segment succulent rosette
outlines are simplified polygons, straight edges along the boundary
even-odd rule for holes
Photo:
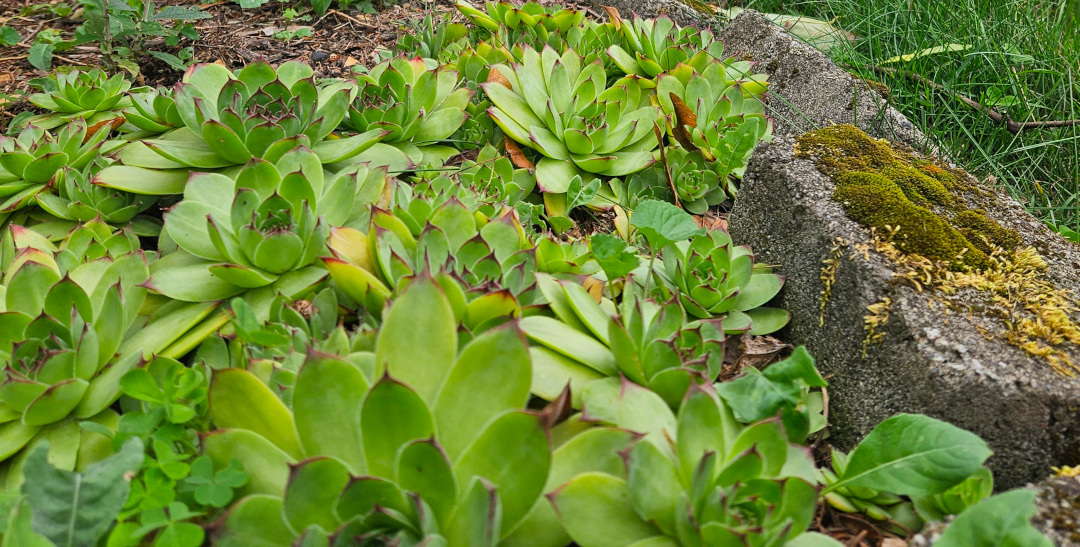
[[[291,410],[255,375],[239,367],[215,371],[209,391],[211,419],[222,429],[207,434],[202,447],[217,466],[244,452],[260,456],[240,462],[252,478],[237,506],[220,521],[218,540],[228,543],[293,543],[304,538],[367,538],[375,545],[492,545],[533,521],[532,508],[540,501],[553,461],[550,426],[554,410],[526,411],[532,368],[527,343],[514,323],[494,328],[466,343],[460,343],[453,305],[434,278],[418,274],[390,308],[368,360],[377,364],[369,378],[359,366],[326,354],[310,353],[297,375],[291,394]],[[275,426],[263,428],[266,416],[275,416]]]
[[[456,149],[434,146],[450,138],[465,122],[469,117],[465,110],[475,92],[465,87],[459,87],[459,73],[447,67],[429,69],[422,58],[397,57],[380,63],[367,72],[357,75],[359,91],[349,110],[343,127],[358,132],[387,131],[381,143],[358,157],[356,161],[367,161],[382,165],[390,165],[397,170],[409,168],[424,161],[426,156],[437,155],[444,151],[452,155]]]
[[[194,302],[219,300],[288,279],[319,279],[326,272],[314,264],[325,248],[330,226],[346,226],[364,217],[369,203],[382,195],[385,171],[373,171],[362,165],[335,175],[326,175],[317,154],[305,148],[299,148],[285,154],[276,164],[260,159],[251,160],[232,177],[217,173],[194,174],[184,190],[184,198],[166,214],[163,237],[180,248],[154,264],[151,285],[157,291],[173,299]]]
[[[5,256],[3,283],[0,290],[0,363],[4,366],[0,394],[0,462],[18,453],[25,445],[57,428],[69,418],[92,419],[109,408],[119,395],[118,377],[138,364],[146,345],[124,341],[145,299],[146,289],[139,287],[149,277],[147,257],[137,249],[138,240],[131,233],[110,236],[107,226],[99,222],[78,229],[61,250],[33,231],[12,225],[3,238],[17,253]],[[72,459],[78,447],[77,434],[74,443],[53,449],[71,453]],[[108,241],[112,251],[100,245],[98,240]],[[161,350],[164,346],[154,346],[149,351]]]
[[[724,316],[724,330],[731,333],[741,332],[749,327],[749,333],[755,335],[768,334],[780,329],[790,320],[790,314],[783,309],[763,307],[778,294],[784,283],[784,278],[754,264],[752,251],[747,246],[735,246],[728,235],[719,229],[706,234],[667,246],[662,250],[664,284],[656,288],[656,294],[666,299],[676,296],[688,314],[698,318]]]
[[[564,195],[574,177],[582,172],[606,176],[624,176],[643,169],[655,162],[653,152],[657,144],[653,128],[659,117],[659,109],[652,105],[649,91],[635,75],[622,78],[609,87],[602,63],[598,60],[583,66],[581,56],[569,49],[560,55],[550,48],[544,48],[542,53],[527,49],[523,53],[522,64],[498,65],[494,69],[507,81],[503,82],[490,78],[482,87],[494,106],[487,111],[509,138],[538,152],[543,156],[536,165],[537,185],[546,193]],[[555,211],[561,217],[565,212]]]
[[[744,68],[734,68],[730,60],[722,62],[711,60],[702,64],[681,64],[669,73],[662,74],[657,80],[657,97],[664,110],[672,119],[672,135],[688,150],[700,150],[706,158],[717,162],[719,168],[728,170],[738,176],[745,170],[745,163],[757,142],[771,142],[773,123],[766,117],[761,96],[765,89],[765,75],[747,74],[749,64]]]
[[[52,181],[52,191],[36,194],[37,205],[55,217],[71,221],[88,222],[100,217],[104,222],[115,225],[126,224],[155,203],[156,197],[134,194],[94,184],[88,169],[79,170],[66,167],[57,172]]]
[[[122,109],[131,103],[126,95],[131,85],[121,72],[110,77],[98,68],[87,71],[72,71],[68,74],[55,73],[46,78],[32,81],[42,92],[29,95],[28,100],[35,105],[52,112],[30,118],[29,123],[45,129],[52,129],[74,119],[83,118],[92,125],[104,120],[118,116],[112,111]]]
[[[691,27],[684,28],[677,26],[668,16],[661,16],[654,19],[644,19],[635,15],[633,20],[619,19],[618,27],[623,39],[620,44],[615,44],[607,49],[607,53],[615,64],[622,72],[648,78],[654,78],[695,57],[695,61],[703,61],[710,57],[719,59],[723,51],[722,42],[717,41],[709,30],[701,30]]]
[[[688,211],[695,214],[703,214],[709,207],[720,204],[727,196],[724,182],[714,167],[715,163],[706,159],[700,151],[687,152],[680,148],[669,148],[666,153],[666,158],[671,181],[675,188],[681,205]]]
[[[94,161],[109,131],[104,129],[88,135],[86,123],[81,119],[75,119],[55,134],[36,126],[29,126],[21,131],[17,137],[0,136],[0,200],[0,220],[10,213],[33,203],[37,195],[44,191],[57,174],[65,169],[82,169]]]
[[[454,2],[459,11],[477,25],[497,34],[501,28],[517,29],[524,27],[541,27],[550,32],[566,33],[583,21],[585,14],[583,10],[577,10],[556,5],[546,6],[538,2],[513,3],[504,1],[494,2],[485,2],[485,11],[481,11],[468,2],[461,0]]]
[[[308,147],[324,163],[338,162],[356,155],[376,143],[387,132],[375,130],[345,138],[328,138],[345,115],[356,87],[346,81],[317,86],[311,67],[299,62],[284,63],[276,69],[264,61],[252,63],[234,74],[220,64],[202,64],[191,67],[175,90],[175,107],[184,126],[155,139],[133,142],[117,155],[123,165],[111,166],[98,175],[97,183],[138,193],[156,194],[177,193],[176,173],[192,170],[212,170],[245,164],[254,158],[275,162],[288,152],[300,146]]]

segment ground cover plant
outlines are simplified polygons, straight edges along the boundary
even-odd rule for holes
[[[753,146],[772,137],[760,100],[768,78],[724,53],[710,33],[676,27],[666,19],[597,21],[563,6],[461,3],[458,9],[472,24],[401,40],[398,50],[343,79],[317,79],[307,64],[254,62],[234,72],[214,63],[194,65],[174,88],[139,88],[100,73],[53,74],[37,103],[50,112],[24,118],[0,142],[0,268],[0,531],[4,542],[44,545],[580,545],[584,546],[841,545],[821,523],[824,514],[853,514],[881,536],[909,537],[930,522],[959,515],[938,544],[959,546],[1001,537],[1025,546],[1049,543],[1029,524],[1033,497],[1023,490],[992,496],[987,445],[973,434],[926,416],[898,415],[876,426],[850,454],[816,450],[827,433],[825,381],[805,348],[757,366],[727,366],[724,346],[781,330],[791,316],[770,304],[785,281],[701,214],[731,201]]]

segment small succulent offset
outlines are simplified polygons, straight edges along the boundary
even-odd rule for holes
[[[258,457],[240,460],[252,478],[243,493],[247,494],[220,524],[218,541],[278,543],[304,537],[366,537],[378,544],[494,545],[521,524],[540,497],[552,461],[548,431],[551,415],[523,410],[532,373],[526,343],[513,324],[486,332],[458,350],[457,326],[451,304],[432,277],[421,275],[413,281],[387,314],[371,357],[378,366],[372,379],[354,365],[323,354],[311,353],[297,376],[290,411],[252,374],[241,369],[218,370],[210,388],[211,416],[221,429],[206,436],[202,447],[217,465],[241,453]]]
[[[319,277],[321,269],[313,265],[324,251],[331,226],[345,226],[366,210],[368,193],[376,197],[381,195],[385,172],[374,175],[364,165],[326,177],[318,156],[310,150],[300,148],[284,154],[276,164],[263,160],[252,160],[232,178],[218,173],[193,174],[184,191],[184,199],[166,213],[163,237],[167,236],[180,250],[167,255],[154,265],[151,283],[155,290],[177,300],[196,302],[220,300],[253,289],[271,285],[284,276]]]
[[[687,323],[685,313],[674,299],[663,305],[642,298],[634,284],[628,283],[617,315],[611,312],[611,302],[602,300],[599,305],[583,286],[572,281],[558,280],[537,274],[537,282],[556,318],[534,315],[521,320],[522,329],[531,340],[534,366],[540,372],[533,386],[534,395],[551,400],[569,381],[575,408],[588,403],[591,382],[619,376],[654,391],[673,408],[678,408],[690,385],[715,381],[721,370],[725,333],[720,319],[697,320]]]
[[[3,284],[0,288],[0,363],[4,365],[0,394],[1,429],[4,440],[0,461],[11,457],[32,441],[58,429],[70,417],[95,420],[119,397],[119,376],[138,365],[143,349],[123,344],[129,327],[133,324],[145,298],[147,290],[139,286],[149,277],[146,255],[137,251],[137,240],[133,236],[111,241],[118,255],[102,254],[105,248],[93,249],[94,233],[73,234],[67,249],[59,250],[41,236],[23,227],[11,226],[4,239],[18,252],[9,262],[5,257]],[[108,227],[99,222],[81,228],[82,232],[98,231],[97,236],[108,235]],[[80,446],[77,441],[52,448],[73,456]]]
[[[727,181],[729,176],[741,177],[754,147],[760,142],[770,142],[772,137],[772,121],[764,115],[764,105],[759,97],[765,90],[764,76],[753,74],[743,76],[741,62],[728,61],[720,62],[710,58],[704,63],[680,65],[670,72],[658,76],[656,89],[657,97],[670,121],[669,132],[686,151],[699,151],[705,159],[711,162],[721,181],[721,185],[729,195],[735,196],[735,186]]]
[[[728,235],[721,230],[714,230],[705,235],[694,236],[691,240],[678,242],[665,247],[662,252],[663,265],[662,282],[654,292],[664,299],[677,297],[688,314],[700,318],[724,316],[724,331],[734,333],[746,330],[753,335],[768,334],[780,329],[790,320],[790,314],[783,309],[763,307],[782,289],[784,278],[755,263],[751,249],[745,246],[735,246]]]
[[[468,117],[465,110],[475,92],[465,87],[458,87],[459,80],[458,73],[448,67],[429,69],[422,58],[399,57],[378,64],[369,71],[358,75],[359,92],[349,108],[342,127],[359,132],[384,131],[382,142],[401,148],[415,161],[418,151],[407,147],[436,144],[447,139],[459,129]],[[385,147],[377,147],[378,152],[370,152],[362,158],[382,163]]]
[[[36,197],[37,204],[44,210],[55,217],[71,221],[88,222],[100,217],[104,222],[115,225],[126,224],[155,203],[155,197],[140,195],[93,184],[90,173],[92,168],[80,170],[65,167],[56,173],[52,181],[53,191],[39,193]]]
[[[693,58],[697,62],[703,61],[709,57],[720,59],[723,52],[723,43],[715,39],[711,31],[688,27],[678,27],[668,16],[661,16],[654,19],[643,19],[635,14],[633,21],[617,18],[623,40],[621,44],[614,44],[606,51],[615,64],[622,72],[648,78],[655,78],[662,73],[673,70],[681,63],[686,63]]]
[[[688,211],[695,214],[703,214],[711,206],[719,205],[727,197],[731,179],[718,173],[715,168],[715,162],[707,160],[700,150],[688,152],[680,148],[668,148],[665,154],[666,166],[665,175],[670,172],[670,181],[676,191],[680,204]],[[730,193],[734,195],[733,185]],[[656,165],[652,169],[659,169]]]
[[[175,89],[175,107],[185,127],[164,135],[160,139],[142,141],[136,152],[122,155],[125,165],[150,170],[166,168],[214,169],[244,164],[255,158],[275,162],[287,152],[301,146],[311,148],[323,163],[337,162],[358,154],[377,142],[386,133],[380,130],[340,139],[327,139],[344,117],[355,90],[353,85],[343,82],[320,86],[316,84],[311,67],[299,62],[284,63],[276,69],[262,60],[248,65],[234,75],[222,65],[201,63],[189,69]]]
[[[102,121],[103,113],[107,117],[116,117],[109,111],[121,109],[131,103],[126,94],[132,84],[120,72],[110,77],[99,69],[93,69],[89,71],[73,71],[67,74],[55,73],[46,78],[30,82],[43,90],[28,97],[29,101],[39,107],[53,112],[32,118],[29,123],[47,129],[55,128],[70,120],[81,118],[92,124]]]
[[[560,56],[555,50],[545,47],[542,53],[526,48],[521,65],[498,65],[491,70],[501,76],[502,80],[490,78],[482,87],[494,106],[487,111],[509,138],[542,154],[536,170],[537,182],[542,191],[555,194],[565,194],[573,177],[582,171],[605,176],[623,176],[640,170],[654,163],[653,151],[657,145],[653,124],[659,119],[659,109],[651,104],[649,91],[635,75],[623,78],[608,87],[602,62],[596,61],[583,66],[581,55],[569,49]],[[555,211],[558,216],[566,216],[564,211]]]
[[[75,119],[55,134],[36,126],[29,126],[20,132],[17,137],[0,136],[0,200],[0,220],[7,214],[33,203],[37,194],[43,192],[58,173],[66,168],[81,170],[95,160],[104,141],[109,134],[109,130],[100,130],[92,134],[88,134],[86,122],[81,119]]]
[[[443,200],[401,195],[390,211],[375,208],[367,233],[346,228],[334,229],[328,244],[333,256],[322,259],[337,286],[359,304],[374,312],[381,309],[394,290],[425,270],[447,274],[439,277],[466,329],[475,332],[491,318],[520,314],[519,298],[531,304],[537,251],[515,216],[507,209],[491,219],[482,212],[482,204],[469,207],[456,197]]]

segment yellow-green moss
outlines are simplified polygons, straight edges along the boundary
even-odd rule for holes
[[[998,247],[1008,250],[1016,249],[1022,242],[1018,234],[1014,231],[1006,229],[987,217],[982,210],[964,210],[957,214],[953,222],[959,230],[974,246],[987,253],[991,252],[993,247]]]
[[[894,242],[901,250],[956,264],[963,267],[981,267],[987,264],[985,253],[977,249],[959,232],[940,217],[928,209],[914,204],[895,182],[885,175],[867,172],[846,172],[837,176],[834,197],[844,208],[849,217],[867,226],[900,228]]]
[[[953,193],[961,184],[961,176],[957,173],[894,147],[886,141],[873,139],[853,125],[836,125],[802,135],[797,142],[797,155],[814,159],[818,166],[837,182],[834,196],[843,206],[849,217],[867,227],[893,230],[900,229],[894,242],[901,250],[948,262],[954,270],[978,269],[988,265],[986,254],[993,248],[986,243],[1013,250],[1019,243],[1019,237],[1015,232],[1005,229],[982,213],[968,210],[960,197]]]

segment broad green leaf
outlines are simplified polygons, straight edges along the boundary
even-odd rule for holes
[[[524,411],[517,411],[504,414],[491,422],[465,450],[453,466],[459,487],[470,484],[474,477],[483,477],[497,488],[501,502],[503,516],[501,529],[507,533],[528,513],[542,492],[550,466],[551,449],[542,416]]]
[[[295,536],[285,522],[283,516],[283,500],[279,497],[262,494],[249,496],[238,501],[229,511],[224,518],[224,524],[219,535],[214,538],[215,544],[224,547],[277,547],[284,541],[289,541]]]
[[[440,524],[445,526],[455,506],[458,489],[451,465],[446,453],[431,439],[412,441],[401,449],[397,463],[397,482],[404,490],[417,493],[431,508]]]
[[[126,165],[112,165],[104,169],[94,177],[93,183],[99,185],[137,194],[156,195],[170,195],[182,193],[190,175],[188,169],[171,169],[167,170],[151,169]]]
[[[668,535],[674,535],[675,529],[676,508],[684,494],[678,471],[670,458],[652,443],[638,442],[627,454],[627,484],[633,506],[646,520],[655,525]]]
[[[830,489],[845,485],[858,486],[910,496],[920,496],[940,493],[961,482],[977,470],[992,453],[978,436],[947,423],[922,415],[900,414],[879,423],[851,454],[844,474]]]
[[[569,384],[571,391],[571,405],[579,410],[582,406],[582,396],[586,384],[590,381],[607,377],[602,374],[574,360],[541,346],[536,346],[529,349],[532,365],[531,392],[541,398],[549,401],[554,400]]]
[[[110,528],[127,500],[131,477],[141,467],[144,457],[142,440],[135,436],[125,443],[119,453],[89,467],[84,474],[55,468],[48,460],[49,442],[39,442],[28,455],[23,470],[26,480],[22,488],[32,510],[32,524],[35,531],[60,546],[93,545]]]
[[[451,459],[456,458],[489,421],[509,410],[523,408],[528,400],[532,375],[529,352],[523,335],[514,325],[508,325],[484,332],[464,348],[435,402],[433,413],[441,444]]]
[[[190,302],[205,302],[223,300],[241,293],[245,289],[228,282],[213,274],[210,269],[215,263],[178,250],[155,262],[152,268],[152,276],[147,284],[152,289],[175,300]]]
[[[563,355],[572,358],[606,376],[615,376],[618,372],[614,356],[608,348],[594,338],[556,319],[543,316],[531,316],[521,319],[518,325],[528,338]]]
[[[225,429],[244,429],[260,435],[294,458],[303,458],[303,452],[296,434],[293,417],[285,406],[265,384],[248,371],[234,368],[214,371],[209,391],[210,416],[218,427]]]
[[[604,271],[609,282],[624,277],[640,266],[641,260],[637,254],[627,250],[627,243],[623,239],[607,234],[600,233],[593,235],[590,239],[590,248],[594,258]]]
[[[381,376],[384,372],[412,387],[425,401],[432,402],[449,374],[457,355],[457,325],[453,310],[438,284],[428,275],[417,276],[402,295],[396,298],[378,336],[376,347],[377,376]]]
[[[317,526],[328,532],[336,529],[340,522],[333,509],[338,497],[350,480],[349,470],[342,462],[329,457],[316,457],[301,462],[291,468],[284,499],[284,511],[285,519],[293,530],[304,530],[311,526]]]
[[[310,353],[298,375],[293,392],[292,407],[298,436],[306,454],[333,456],[348,465],[354,474],[362,474],[366,469],[360,425],[360,411],[363,398],[368,390],[368,383],[359,369],[351,364],[328,355]]]
[[[1006,546],[1049,547],[1054,543],[1030,525],[1031,520],[1037,511],[1034,502],[1036,491],[1029,489],[1017,489],[988,498],[967,509],[953,520],[934,544],[938,547],[1002,547]]]
[[[696,223],[691,215],[673,204],[657,200],[647,200],[640,203],[633,211],[630,222],[645,236],[654,251],[661,249],[672,243],[682,241],[704,232]]]
[[[395,478],[397,454],[400,448],[410,441],[431,437],[435,430],[430,410],[420,396],[406,385],[389,376],[383,376],[368,393],[364,401],[360,416],[360,424],[368,473],[372,475],[391,479]]]
[[[578,474],[589,472],[600,472],[619,477],[625,475],[625,469],[622,452],[641,436],[635,433],[613,428],[593,428],[576,435],[554,451],[552,458],[552,465],[544,491],[551,492]],[[505,538],[503,544],[508,547],[562,547],[572,540],[563,529],[553,508],[546,498],[541,498],[511,534]]]
[[[264,438],[253,432],[241,429],[222,431],[214,431],[204,437],[202,447],[203,453],[210,456],[216,470],[226,469],[234,459],[240,461],[249,477],[249,482],[237,491],[237,496],[248,494],[265,494],[279,497],[284,495],[289,474],[289,464],[296,460]]]
[[[446,526],[445,535],[449,547],[497,547],[501,533],[502,511],[498,490],[489,482],[479,477],[475,477],[466,485],[461,500]]]
[[[635,511],[631,503],[628,485],[623,479],[601,472],[590,472],[577,475],[550,495],[551,502],[563,525],[573,540],[584,547],[622,547],[660,535],[661,531],[643,520]]]
[[[711,388],[695,385],[690,387],[687,397],[680,406],[677,422],[677,450],[682,477],[688,483],[696,470],[701,459],[707,452],[713,452],[722,457],[730,452],[726,449],[732,445],[741,427],[735,420],[731,412]]]

